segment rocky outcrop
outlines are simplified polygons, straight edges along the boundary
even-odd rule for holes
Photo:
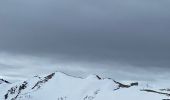
[[[0,79],[0,84],[4,83],[9,84],[10,84],[10,82],[6,80],[2,79]]]

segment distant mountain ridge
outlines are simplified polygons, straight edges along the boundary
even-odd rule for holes
[[[170,93],[169,89],[161,89],[145,88],[141,87],[140,83],[136,82],[130,82],[132,83],[127,82],[123,83],[117,81],[109,78],[103,78],[97,75],[89,75],[88,77],[84,78],[71,76],[67,74],[60,72],[55,72],[45,76],[34,76],[33,78],[23,81],[19,82],[11,83],[3,79],[0,79],[0,100],[170,100],[170,99],[168,99],[170,95],[168,94]]]

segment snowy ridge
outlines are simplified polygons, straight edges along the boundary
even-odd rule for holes
[[[20,82],[9,84],[0,84],[0,100],[170,100],[170,99],[168,99],[170,91],[169,89],[160,89],[144,88],[137,82],[133,82],[128,84],[124,84],[120,82],[107,78],[101,78],[100,76],[96,75],[91,75],[86,78],[73,77],[64,73],[59,72],[55,72],[44,77],[40,76],[35,76],[32,78],[28,80]]]

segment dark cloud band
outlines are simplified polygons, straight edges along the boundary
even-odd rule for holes
[[[170,34],[170,22],[169,24],[170,18],[170,5],[169,7],[170,2],[167,0],[162,1],[158,0],[109,0],[105,1],[99,0],[88,0],[84,1],[72,0],[73,1],[65,0],[31,0],[27,1],[17,0],[10,1],[6,0],[7,1],[0,1],[0,51],[10,52],[14,53],[36,55],[48,55],[48,57],[58,57],[58,55],[63,55],[58,58],[62,59],[62,56],[66,56],[72,60],[76,61],[81,60],[95,62],[116,62],[128,64],[134,66],[141,68],[161,68],[169,70],[170,62],[169,63],[170,57],[170,38],[169,40]],[[93,67],[97,68],[96,66]]]

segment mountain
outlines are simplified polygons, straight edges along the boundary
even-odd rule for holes
[[[170,100],[168,98],[170,95],[169,93],[170,89],[162,89],[152,88],[147,85],[143,83],[133,82],[119,82],[115,80],[108,78],[101,78],[100,76],[96,75],[91,75],[85,78],[83,78],[71,76],[61,72],[57,72],[44,76],[34,76],[33,78],[23,81],[12,83],[5,81],[1,78],[0,85],[0,100]]]

